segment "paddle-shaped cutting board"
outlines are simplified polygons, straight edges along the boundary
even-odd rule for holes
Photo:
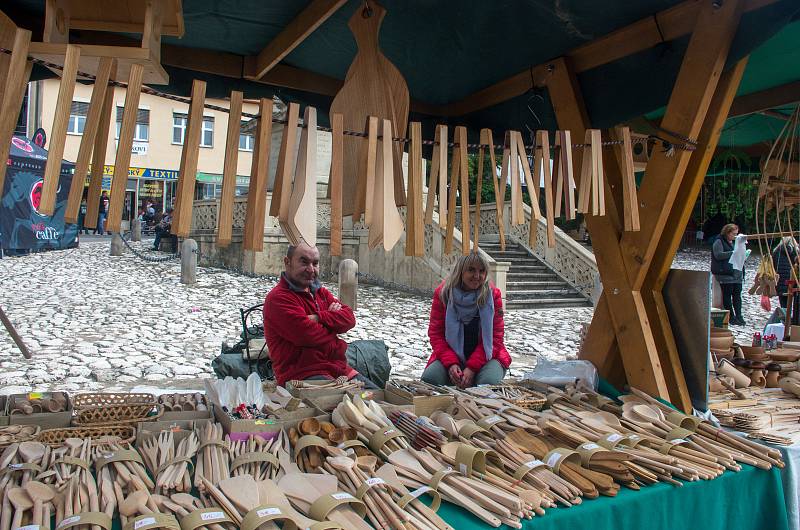
[[[403,232],[403,222],[395,203],[393,181],[393,147],[391,139],[392,126],[390,120],[383,120],[381,129],[382,136],[378,145],[373,205],[372,223],[369,232],[369,247],[373,248],[382,242],[386,251],[391,250],[400,238]]]
[[[358,51],[349,69],[343,86],[331,104],[330,113],[342,113],[346,130],[363,131],[369,115],[390,120],[394,125],[393,135],[405,137],[408,117],[409,97],[406,82],[394,65],[381,53],[378,44],[379,31],[386,12],[377,2],[369,1],[369,8],[359,7],[351,18],[348,24],[356,41]],[[356,198],[356,202],[347,202],[344,206],[343,215],[360,215],[368,198],[366,191],[366,143],[363,138],[348,135],[344,140],[344,167],[343,196]],[[398,205],[405,204],[404,186],[400,161],[401,147],[399,143],[395,148],[394,165],[394,195]]]
[[[294,246],[304,240],[311,247],[316,246],[317,232],[316,175],[317,135],[317,128],[316,109],[308,106],[304,114],[304,127],[301,133],[294,184],[290,198],[287,222],[280,222],[287,237]]]

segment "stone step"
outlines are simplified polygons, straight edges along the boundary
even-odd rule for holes
[[[506,309],[512,310],[529,309],[548,309],[561,308],[584,307],[590,307],[591,303],[587,300],[583,299],[567,298],[536,298],[538,299],[518,300],[507,300],[506,305]]]
[[[581,295],[575,291],[571,291],[567,288],[563,288],[561,289],[540,289],[534,290],[512,291],[507,291],[507,299],[512,300],[535,299],[543,298],[576,299],[584,299]]]
[[[507,281],[510,282],[518,280],[547,280],[559,278],[556,274],[548,270],[549,271],[537,272],[509,272],[507,275]]]
[[[572,289],[567,283],[559,279],[553,275],[554,279],[527,281],[529,280],[511,281],[506,282],[508,292],[513,291],[532,290],[544,288],[559,288],[563,287]]]
[[[540,264],[520,264],[513,262],[509,270],[511,272],[536,272],[551,271],[547,266]]]

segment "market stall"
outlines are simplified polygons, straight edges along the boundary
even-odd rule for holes
[[[208,524],[251,529],[280,522],[282,528],[445,528],[493,527],[530,528],[647,526],[654,529],[701,521],[709,528],[788,528],[779,469],[785,465],[780,453],[681,413],[638,392],[615,401],[582,386],[540,393],[527,387],[506,385],[465,391],[410,382],[390,381],[383,391],[365,391],[353,382],[289,383],[288,389],[262,384],[255,374],[247,380],[207,380],[207,394],[46,394],[11,395],[5,404],[7,427],[0,428],[3,444],[3,517],[13,528],[29,524],[61,529],[92,524],[109,530],[118,518],[123,528],[196,528]],[[720,500],[737,488],[746,488],[759,509]]]

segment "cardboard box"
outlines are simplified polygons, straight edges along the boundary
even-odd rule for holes
[[[415,408],[413,404],[408,402],[408,400],[392,393],[388,393],[383,390],[362,390],[358,391],[348,391],[347,394],[352,397],[358,395],[365,400],[375,400],[383,410],[387,416],[392,412],[398,410],[415,414]]]
[[[414,414],[418,416],[430,416],[434,411],[441,410],[448,410],[452,405],[454,401],[454,396],[450,395],[422,396],[416,396],[406,391],[393,386],[387,383],[384,393],[386,400],[391,403],[401,405],[406,404],[410,404],[414,406]]]
[[[312,417],[316,417],[321,421],[329,421],[330,416],[326,414],[322,414],[313,407],[306,407],[298,409],[291,414],[273,419],[232,419],[218,406],[214,406],[213,409],[216,421],[221,423],[226,434],[241,433],[272,433],[276,434],[284,427],[290,427],[295,425],[304,419]]]
[[[209,403],[207,411],[170,411],[166,412],[160,417],[160,421],[196,420],[211,419],[214,417],[212,409],[213,405]]]
[[[8,415],[8,425],[38,425],[42,430],[58,428],[65,428],[70,426],[73,414],[73,406],[68,394],[64,393],[67,399],[65,411],[54,413],[48,412],[28,414],[10,414],[10,410],[7,410],[11,403],[13,397],[27,398],[31,394],[12,394],[7,397],[6,405],[4,409]]]
[[[188,436],[195,430],[204,424],[213,421],[210,419],[200,419],[198,420],[183,420],[165,421],[161,420],[152,422],[140,422],[137,426],[137,432],[135,444],[138,449],[144,440],[154,436],[157,437],[159,433],[165,430],[171,430],[173,433],[173,438],[176,449],[178,443]]]

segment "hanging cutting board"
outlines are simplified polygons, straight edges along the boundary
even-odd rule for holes
[[[378,3],[370,0],[367,6],[358,8],[348,23],[357,45],[358,51],[349,69],[343,86],[332,102],[329,112],[343,114],[345,130],[362,131],[369,115],[389,120],[394,124],[393,135],[405,137],[408,117],[409,98],[407,85],[403,77],[381,52],[378,45],[379,31],[386,12]],[[349,197],[357,197],[355,202],[350,201],[344,205],[344,215],[361,215],[366,197],[366,142],[361,137],[347,136],[344,142],[344,168],[343,195]],[[396,152],[393,158],[394,194],[398,205],[405,204],[404,187],[401,164],[401,145],[393,146]]]
[[[410,130],[411,143],[409,148],[408,169],[408,188],[406,214],[406,255],[420,257],[424,255],[424,219],[422,195],[422,184],[424,180],[424,168],[422,156],[422,131],[420,122],[412,122]]]
[[[403,233],[403,222],[395,204],[394,189],[394,167],[393,158],[394,152],[392,139],[392,126],[390,120],[382,120],[381,133],[377,154],[375,184],[373,202],[374,207],[371,225],[369,231],[369,247],[373,248],[382,243],[385,251],[389,251],[396,245]]]
[[[614,149],[620,169],[622,173],[623,201],[624,211],[624,225],[625,231],[639,231],[640,227],[638,197],[634,169],[631,135],[629,127],[615,127],[612,131],[612,139],[620,143],[614,145]]]
[[[503,213],[504,209],[505,180],[498,180],[492,129],[481,129],[480,136],[480,144],[487,146],[489,157],[489,175],[492,180],[495,197],[496,215],[501,250],[505,250],[505,236],[504,217]]]
[[[512,133],[517,150],[520,159],[525,180],[531,203],[531,215],[529,225],[529,247],[533,249],[536,247],[538,226],[538,221],[541,217],[541,213],[539,205],[539,184],[540,174],[537,170],[535,181],[532,175],[530,166],[522,137],[520,132],[514,131]],[[520,195],[519,199],[520,207],[518,211],[522,213],[522,195],[520,190]],[[524,224],[524,215],[522,215],[519,224]],[[533,167],[538,167],[535,163]],[[536,153],[533,158],[536,159]]]
[[[535,162],[534,166],[534,170],[537,180],[541,177],[544,181],[546,228],[546,233],[547,245],[550,249],[555,247],[554,221],[554,200],[552,186],[550,144],[548,131],[544,130],[536,131],[537,146],[534,157]],[[531,193],[531,200],[534,201],[534,195]]]
[[[304,117],[304,127],[301,132],[294,183],[290,199],[286,221],[281,221],[281,225],[287,237],[292,244],[296,245],[303,241],[311,247],[316,246],[317,235],[316,231],[317,227],[316,182],[317,129],[316,108],[308,106],[305,110]]]
[[[425,224],[432,224],[434,207],[438,188],[439,221],[439,225],[442,229],[446,228],[447,208],[447,149],[448,127],[440,124],[436,126],[435,132],[434,143],[432,151],[431,164],[425,220]]]
[[[340,256],[342,249],[342,229],[343,225],[342,212],[343,141],[343,116],[340,114],[331,114],[332,137],[331,142],[331,166],[329,179],[331,211],[331,219],[330,252],[332,256]]]
[[[284,220],[288,220],[288,206],[291,193],[291,178],[294,167],[297,129],[299,118],[299,105],[295,103],[289,103],[287,113],[287,123],[284,128],[277,164],[269,215]]]

